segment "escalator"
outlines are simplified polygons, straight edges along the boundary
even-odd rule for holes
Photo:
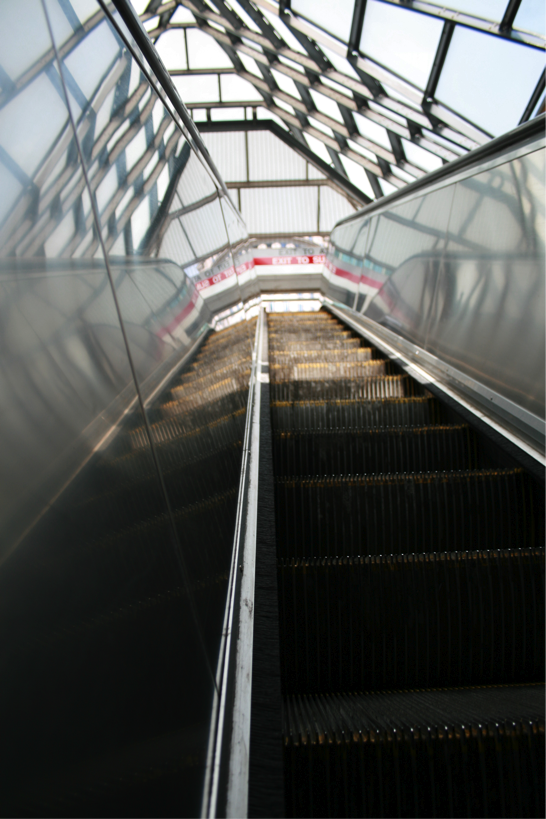
[[[328,312],[268,315],[269,355],[283,710],[282,714],[286,816],[543,816],[544,812],[544,640],[543,614],[544,518],[543,484],[465,420]]]
[[[270,815],[283,789],[274,775],[276,749],[281,747],[276,693],[277,593],[282,697],[282,767],[286,816],[543,816],[544,695],[543,570],[544,514],[543,485],[513,459],[331,313],[321,312],[268,315],[269,379],[255,371],[249,343],[254,320],[208,336],[195,357],[144,411],[133,407],[108,445],[96,451],[5,563],[0,578],[0,602],[3,654],[1,809],[7,815],[225,815],[225,802],[209,813],[203,809],[203,783],[209,763],[214,674],[219,657],[241,497],[245,436],[257,411],[249,395],[249,381],[260,384],[270,404],[272,464],[263,440],[260,444],[259,480],[276,501],[265,517],[258,501],[249,815]],[[274,534],[272,553],[266,556],[262,543]]]

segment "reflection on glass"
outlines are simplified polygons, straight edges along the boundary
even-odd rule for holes
[[[538,418],[529,422],[531,429],[539,430],[544,413],[544,288],[545,216],[543,190],[545,151],[530,145],[527,153],[507,161],[499,156],[487,171],[474,170],[461,180],[430,191],[415,193],[406,200],[340,225],[333,229],[327,263],[332,298],[352,306],[356,282],[358,286],[357,310],[440,359]]]
[[[0,6],[0,61],[5,62],[0,103],[0,311],[3,327],[0,384],[3,418],[0,579],[2,619],[2,760],[0,780],[6,811],[30,814],[168,814],[194,816],[200,812],[216,669],[231,553],[250,367],[248,322],[212,334],[213,313],[241,300],[229,240],[243,242],[247,231],[232,207],[223,209],[222,192],[158,96],[115,28],[94,0],[26,2],[27,16],[17,50],[13,45],[11,4]],[[217,274],[231,289],[205,290],[201,282]]]

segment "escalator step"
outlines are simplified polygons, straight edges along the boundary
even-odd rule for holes
[[[347,379],[383,376],[388,374],[386,361],[378,360],[358,361],[354,362],[348,361],[340,361],[328,362],[320,361],[302,362],[298,359],[292,364],[284,364],[270,363],[270,377],[273,382],[292,381]]]
[[[338,350],[340,347],[340,342],[338,338],[330,339],[321,338],[304,340],[305,339],[293,340],[287,335],[285,342],[283,333],[272,335],[270,334],[270,339],[269,348],[270,356],[275,356],[284,351],[289,352],[292,354],[302,351],[313,351]],[[342,345],[344,350],[353,350],[362,347],[362,339],[355,337],[348,337],[346,332],[342,337]]]
[[[351,347],[347,349],[343,346],[336,345],[335,349],[327,350],[300,350],[296,351],[278,350],[271,354],[271,360],[278,366],[294,366],[299,363],[314,362],[359,362],[370,361],[373,356],[373,351],[371,348],[359,347],[360,348]]]
[[[190,392],[194,390],[200,392],[210,390],[214,390],[217,384],[232,380],[233,384],[238,386],[238,382],[241,381],[248,383],[250,378],[250,360],[234,366],[224,367],[219,373],[212,372],[194,379],[183,383],[171,389],[171,394],[174,400],[184,400]]]
[[[218,362],[214,361],[209,362],[207,367],[197,367],[183,376],[178,385],[171,386],[171,393],[175,396],[181,392],[189,385],[199,385],[207,382],[213,379],[221,379],[227,375],[232,373],[236,373],[241,371],[250,373],[251,365],[251,360],[250,349],[247,347],[245,356],[237,356],[233,358],[229,357]]]
[[[544,816],[544,687],[527,685],[450,690],[409,691],[335,695],[287,697],[284,702],[283,723],[287,816],[315,817],[484,817]]]
[[[390,398],[381,400],[341,399],[332,401],[322,400],[271,402],[272,426],[274,430],[292,431],[346,429],[374,429],[384,427],[419,427],[439,422],[440,412],[437,400],[432,397],[418,396],[407,398]]]
[[[366,377],[340,378],[336,379],[322,380],[318,377],[312,380],[307,379],[297,380],[276,381],[272,379],[270,386],[270,398],[272,402],[286,402],[314,400],[328,401],[337,400],[374,400],[390,398],[409,397],[423,394],[423,388],[407,375],[371,375]]]
[[[217,448],[219,443],[223,443],[228,440],[241,439],[244,431],[246,408],[242,408],[223,417],[217,417],[214,421],[192,428],[185,423],[185,417],[181,416],[151,424],[150,429],[154,443],[158,446],[175,445],[184,441],[197,452],[207,453],[212,447]],[[127,446],[128,453],[150,448],[146,427],[139,427],[129,432]]]
[[[305,478],[278,478],[275,482],[277,553],[280,558],[301,557],[328,557],[356,555],[395,554],[534,546],[543,543],[543,498],[522,469],[497,469],[466,472],[441,472]]]
[[[186,388],[178,387],[175,398],[162,405],[167,414],[174,415],[192,410],[196,410],[231,394],[248,390],[250,371],[242,370],[216,382],[213,376],[209,376],[201,383],[195,382]]]
[[[240,410],[246,411],[248,392],[248,384],[246,387],[220,396],[205,404],[200,405],[197,409],[185,409],[182,401],[173,400],[170,396],[162,403],[147,410],[150,423],[154,423],[171,418],[177,418],[188,431],[194,428],[199,428]]]
[[[273,434],[273,452],[275,473],[278,477],[314,475],[391,473],[478,469],[476,442],[467,425],[437,426],[424,427],[342,431],[332,430],[289,432],[278,432]]]
[[[543,681],[544,669],[543,575],[544,567],[544,548],[537,548],[427,554],[281,561],[278,573],[284,691],[291,693],[347,691],[410,687],[451,686]]]

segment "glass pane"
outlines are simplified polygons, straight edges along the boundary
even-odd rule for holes
[[[220,133],[203,133],[202,137],[222,177],[227,182],[247,180],[247,169],[245,143],[246,141],[244,132],[224,132]]]
[[[441,34],[443,25],[441,20],[374,0],[368,0],[365,13],[360,48],[364,55],[370,57],[422,89],[426,87]]]
[[[437,271],[446,243],[446,216],[449,212],[453,196],[453,186],[426,194],[418,199],[404,203],[376,216],[371,223],[363,270],[369,292],[368,305],[364,309],[377,321],[405,336],[410,336],[415,343],[423,346],[425,342]],[[399,288],[398,302],[404,306],[399,317],[391,314],[390,301],[392,290]],[[392,287],[385,283],[394,276]],[[384,180],[379,180],[383,188]]]
[[[187,69],[186,53],[183,30],[172,30],[166,32],[160,36],[155,45],[158,52],[167,69]]]
[[[313,89],[309,89],[312,98],[318,110],[333,119],[341,123],[344,122],[340,111],[336,101]]]
[[[191,11],[179,5],[170,19],[170,23],[190,23],[195,22],[195,18]]]
[[[514,24],[514,29],[520,29],[543,35],[546,35],[546,10],[543,3],[538,0],[522,0],[521,4],[515,19]]]
[[[329,165],[331,164],[331,159],[326,147],[325,144],[316,138],[306,133],[305,132],[304,136],[312,151],[321,159]]]
[[[203,68],[233,68],[233,64],[225,52],[213,37],[197,29],[187,29],[187,41],[189,68],[193,70]]]
[[[256,60],[252,57],[242,53],[237,53],[247,71],[261,79],[263,79],[263,76],[258,67]]]
[[[176,76],[172,78],[173,82],[179,93],[184,103],[219,102],[219,88],[218,75],[203,75],[196,75]]]
[[[240,101],[258,101],[262,102],[263,98],[259,91],[248,81],[241,77],[236,75],[224,74],[226,75],[220,75],[221,95],[223,102]]]
[[[320,217],[319,232],[330,232],[338,220],[346,217],[353,213],[354,209],[347,199],[339,193],[328,186],[320,186]]]
[[[87,27],[55,63],[41,4],[32,21],[47,34],[36,38],[35,75],[0,108],[0,308],[2,315],[3,490],[0,507],[3,552],[0,574],[3,665],[2,727],[10,752],[0,774],[4,803],[15,814],[91,813],[101,815],[166,813],[191,817],[200,813],[213,692],[233,538],[251,350],[246,322],[215,344],[208,344],[212,310],[241,301],[225,224],[236,240],[246,236],[244,226],[222,212],[217,187],[96,3],[45,0],[55,38],[66,43],[66,21],[88,9]],[[202,343],[200,355],[190,367],[184,359]],[[7,31],[0,5],[0,50]],[[228,385],[221,396],[213,387],[220,382]]]
[[[290,48],[295,51],[306,54],[305,50],[286,25],[281,21],[277,15],[269,11],[262,6],[260,10],[287,45]]]
[[[338,0],[335,5],[335,14],[330,0],[292,0],[291,7],[296,14],[300,14],[315,23],[329,33],[347,43],[350,35],[354,6],[354,0]]]
[[[320,48],[330,61],[336,70],[347,75],[351,78],[358,80],[360,83],[360,77],[349,62],[349,61],[332,50],[321,44]]]
[[[544,150],[538,150],[457,183],[449,223],[449,238],[444,269],[438,285],[436,321],[430,328],[428,343],[432,351],[516,403],[542,417],[544,410],[544,344],[536,343],[537,338],[544,338]]]
[[[23,0],[20,4],[2,3],[2,14],[3,35],[1,39],[2,45],[2,67],[9,77],[14,81],[52,47],[47,29],[43,24],[43,16],[41,0]],[[28,43],[27,48],[21,48],[22,43]]]
[[[364,167],[345,156],[341,155],[340,159],[344,167],[350,181],[372,199],[376,198],[375,197],[373,190],[369,181]]]
[[[443,165],[441,158],[422,148],[418,145],[402,138],[402,141],[404,151],[409,162],[426,171],[432,171],[437,169]]]
[[[130,0],[137,14],[142,14],[150,3],[150,0]]]
[[[359,132],[361,135],[368,138],[379,145],[380,145],[391,150],[391,146],[387,131],[384,127],[374,122],[368,118],[358,113],[353,114]]]
[[[120,796],[131,811],[129,782],[150,769],[138,750],[160,732],[177,733],[181,744],[162,758],[178,761],[185,735],[175,711],[168,706],[212,686],[182,583],[170,540],[167,508],[146,435],[134,446],[133,431],[145,428],[133,376],[74,135],[63,100],[64,88],[50,49],[50,58],[38,66],[34,81],[20,88],[10,102],[18,118],[1,113],[0,142],[5,148],[3,167],[19,184],[0,188],[0,307],[2,315],[2,490],[0,512],[2,563],[0,574],[3,656],[1,718],[5,748],[0,783],[5,809],[15,813],[46,814],[90,812],[105,815]],[[75,118],[80,118],[83,87],[89,90],[85,116],[80,122],[84,148],[93,156],[93,125],[102,103],[111,107],[111,64],[97,55],[103,78],[92,70],[76,84],[78,62],[73,51],[65,55],[73,70],[65,75]],[[151,311],[141,301],[136,303],[135,322],[124,329],[135,344],[134,364],[138,374],[147,375],[162,344],[146,322]],[[189,686],[180,677],[180,651],[195,656],[195,673]],[[39,6],[31,23],[42,30],[33,57],[42,56],[48,26]],[[168,632],[156,627],[161,618],[177,618],[188,627]],[[87,35],[95,44],[113,42],[92,26]],[[185,746],[206,745],[207,714],[205,710],[201,737]],[[51,21],[64,38],[66,31],[57,7]],[[195,781],[196,766],[186,766],[187,788]],[[89,171],[92,184],[99,185],[99,168]],[[16,152],[12,136],[14,127],[21,130]],[[197,704],[192,714],[192,730],[199,721]],[[7,32],[0,9],[0,37]],[[181,591],[165,599],[165,587]],[[98,133],[103,149],[110,136]],[[115,44],[114,60],[124,60]],[[36,98],[35,83],[41,83],[42,94]],[[110,137],[118,125],[114,115]]]
[[[245,25],[253,31],[260,34],[262,33],[259,27],[255,24],[253,20],[250,16],[244,9],[240,3],[235,0],[230,0],[230,7],[232,8],[245,24]]]
[[[301,99],[301,98],[294,80],[286,75],[271,68],[271,72],[280,89],[293,96],[297,99]]]
[[[517,126],[530,97],[544,68],[544,54],[539,50],[458,26],[453,35],[436,93],[438,99],[494,136],[504,133]]]

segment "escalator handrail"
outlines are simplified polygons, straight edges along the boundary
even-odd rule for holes
[[[260,450],[260,423],[261,397],[260,382],[268,378],[268,357],[265,313],[262,307],[259,313],[254,343],[243,447],[234,538],[220,649],[216,675],[216,687],[211,719],[201,817],[211,819],[217,816],[247,817],[248,797],[254,618],[255,575],[258,507],[258,485]]]

